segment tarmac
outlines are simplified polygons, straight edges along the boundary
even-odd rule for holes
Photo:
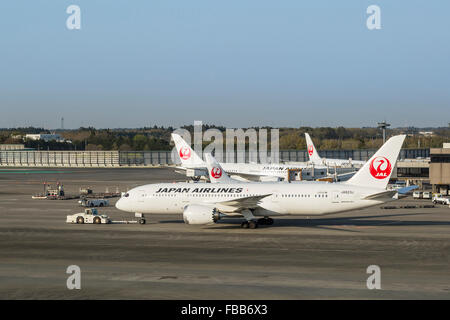
[[[273,226],[261,226],[257,229],[240,229],[240,219],[224,220],[209,226],[184,225],[181,215],[147,215],[147,224],[75,225],[65,223],[66,215],[84,211],[75,200],[32,200],[32,195],[43,191],[43,183],[61,181],[67,193],[77,193],[80,187],[90,187],[98,192],[126,190],[139,185],[164,181],[184,181],[184,177],[167,168],[86,169],[56,169],[0,168],[0,299],[284,299],[450,299],[450,208],[443,206],[432,208],[384,209],[379,207],[319,217],[277,217]],[[68,290],[66,283],[69,275],[65,272],[71,264],[81,268],[81,289]],[[373,264],[380,267],[382,288],[369,290],[366,283],[370,275],[366,269]],[[111,199],[111,206],[98,210],[116,220],[134,219],[132,214],[119,211],[114,207],[115,199]],[[389,204],[396,206],[431,204],[429,200],[415,200],[409,197]]]

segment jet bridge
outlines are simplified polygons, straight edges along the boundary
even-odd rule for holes
[[[291,169],[287,169],[287,175],[286,179],[288,182],[295,181],[301,181],[302,179],[302,169],[300,168],[289,168]]]

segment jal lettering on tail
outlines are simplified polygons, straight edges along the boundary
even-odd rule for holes
[[[390,162],[386,157],[380,156],[375,158],[371,161],[369,169],[372,176],[377,179],[383,179],[388,178],[392,170],[392,167]]]

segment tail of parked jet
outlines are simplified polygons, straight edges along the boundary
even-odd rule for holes
[[[197,154],[186,142],[180,135],[173,133],[171,135],[173,140],[174,140],[178,155],[179,155],[181,162],[183,166],[203,166],[206,164],[205,163]]]
[[[210,154],[205,154],[206,162],[209,176],[211,183],[230,183],[237,182],[228,176],[228,175],[223,169],[214,157]]]
[[[366,187],[370,187],[382,189],[386,189],[388,183],[391,175],[396,164],[396,162],[406,135],[398,135],[390,138],[365,164],[354,176],[344,183]]]
[[[317,165],[322,165],[323,163],[322,159],[319,155],[308,133],[305,133],[307,148],[308,153],[310,161],[314,164]]]

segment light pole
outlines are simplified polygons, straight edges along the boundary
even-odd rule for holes
[[[383,132],[383,145],[386,141],[386,128],[390,126],[390,124],[389,124],[385,121],[381,122],[378,123],[378,128],[381,128]]]

